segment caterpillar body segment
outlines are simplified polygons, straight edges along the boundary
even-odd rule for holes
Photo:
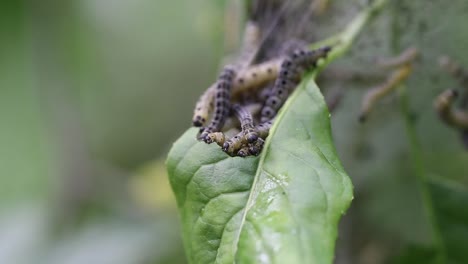
[[[260,138],[255,142],[250,144],[249,143],[248,150],[249,151],[248,154],[251,155],[258,156],[262,150],[264,145],[264,139]]]
[[[197,103],[195,108],[194,113],[192,120],[193,126],[197,127],[201,127],[206,124],[207,121],[213,110],[214,104],[214,99],[216,86],[212,85],[205,91],[199,99]]]
[[[316,67],[317,61],[322,58],[325,58],[332,48],[329,47],[324,47],[319,49],[310,51],[301,50],[297,50],[291,54],[291,55],[284,59],[281,65],[279,75],[261,113],[261,123],[272,119],[291,93],[299,83],[303,72]]]
[[[232,156],[237,153],[238,150],[246,143],[244,135],[244,134],[242,131],[240,132],[228,140],[224,142],[223,147],[222,145],[222,150],[228,154]]]
[[[276,79],[278,75],[282,59],[274,59],[269,61],[258,64],[247,68],[239,72],[236,77],[233,84],[232,93],[233,98],[238,98],[242,93],[247,92],[251,92],[257,90],[261,88],[268,83]]]
[[[458,63],[447,56],[443,56],[439,58],[439,63],[442,68],[455,78],[458,82],[464,89],[461,95],[460,101],[460,105],[463,109],[468,110],[468,71],[465,69]]]
[[[245,140],[250,143],[254,142],[258,138],[258,134],[254,126],[254,123],[252,115],[246,108],[238,104],[234,104],[232,108],[233,111],[239,120],[241,124],[241,128],[242,132],[244,135]]]
[[[274,121],[274,119],[262,123],[257,126],[256,128],[258,132],[260,138],[265,139],[269,134],[269,132],[271,128]]]
[[[201,134],[199,138],[208,143],[212,143],[211,138],[207,135],[213,132],[218,132],[222,127],[226,119],[229,114],[230,108],[230,103],[232,83],[234,78],[235,78],[236,72],[233,67],[228,65],[224,68],[217,81],[214,102],[214,111],[212,119],[210,123],[204,130]]]
[[[213,133],[209,133],[205,138],[207,138],[207,142],[208,141],[212,143],[216,143],[220,146],[222,146],[224,144],[225,140],[225,134],[222,132],[211,132]]]
[[[445,91],[438,96],[434,102],[434,107],[438,113],[442,121],[451,126],[460,129],[464,131],[468,130],[468,112],[458,109],[454,109],[453,105],[458,96],[458,91],[449,89]]]
[[[231,117],[227,118],[222,129],[222,131],[226,131],[240,126],[240,122],[238,118],[234,116],[229,116]],[[262,105],[259,103],[252,103],[244,106],[243,107],[254,116],[258,115],[261,109]]]
[[[258,156],[262,150],[265,142],[266,137],[267,137],[271,128],[273,121],[267,121],[267,122],[259,124],[257,127],[257,132],[258,130],[259,137],[255,142],[251,143],[248,144],[248,154],[244,148],[243,148],[238,152],[238,156],[242,156],[244,157],[250,155]]]
[[[250,154],[250,149],[248,145],[246,145],[244,146],[237,152],[237,156],[242,157],[246,157],[252,154]]]
[[[273,123],[273,119],[269,121],[265,122],[258,125],[255,128],[258,134],[258,138],[253,142],[248,142],[241,132],[225,142],[222,147],[223,151],[232,156],[236,155],[244,157],[251,155],[256,155],[260,154],[260,153],[263,148],[264,143],[264,139],[268,136],[270,129]]]

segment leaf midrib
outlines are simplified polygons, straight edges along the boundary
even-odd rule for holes
[[[298,86],[296,90],[293,93],[287,100],[283,106],[280,110],[270,130],[269,136],[266,139],[265,145],[263,150],[261,154],[256,173],[255,174],[249,196],[246,203],[237,234],[234,241],[235,248],[234,249],[234,264],[238,250],[238,246],[242,229],[245,223],[247,214],[249,207],[252,203],[253,199],[252,199],[255,187],[260,176],[262,172],[266,172],[263,168],[264,163],[272,140],[276,132],[277,128],[281,122],[284,117],[286,111],[295,100],[299,93],[306,87],[305,83],[309,82],[313,77],[310,73],[305,75],[302,82]]]

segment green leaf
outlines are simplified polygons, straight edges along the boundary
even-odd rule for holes
[[[434,248],[417,245],[409,245],[407,248],[403,249],[401,253],[397,256],[390,260],[389,263],[400,264],[412,264],[416,263],[435,264],[436,252]]]
[[[348,207],[352,199],[352,185],[337,156],[330,133],[330,117],[322,95],[312,78],[306,78],[282,108],[271,131],[261,156],[244,158],[227,156],[217,145],[207,145],[195,139],[197,130],[193,128],[188,130],[173,146],[168,156],[167,165],[171,184],[176,197],[183,228],[183,237],[189,263],[332,263],[339,219]]]
[[[446,261],[443,263],[465,263],[468,259],[468,252],[467,248],[468,242],[468,190],[463,186],[453,181],[443,180],[431,180],[429,184],[437,226],[440,232],[440,238]]]

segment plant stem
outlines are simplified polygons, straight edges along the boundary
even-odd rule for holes
[[[386,0],[375,0],[375,1],[358,14],[345,29],[341,33],[319,42],[311,44],[310,47],[312,49],[328,45],[333,47],[333,48],[329,55],[320,66],[318,72],[325,67],[333,61],[339,58],[345,54],[350,48],[359,34],[374,16],[383,9],[383,8],[388,1]]]
[[[416,128],[409,109],[409,99],[407,93],[406,88],[403,84],[399,90],[399,94],[401,113],[404,119],[406,132],[410,147],[410,153],[412,161],[413,173],[417,178],[425,213],[429,220],[431,228],[431,234],[435,247],[438,251],[438,255],[435,263],[446,263],[446,256],[445,249],[440,231],[438,227],[438,222],[432,205],[433,205],[432,197],[430,193],[425,165],[423,160],[422,149],[417,136]]]
[[[428,183],[426,170],[423,158],[422,149],[419,142],[415,124],[410,112],[410,104],[406,86],[401,85],[399,89],[399,94],[401,114],[403,116],[407,138],[410,146],[410,153],[412,161],[413,172],[417,179],[425,214],[429,220],[431,231],[431,235],[433,242],[438,254],[435,260],[435,263],[446,264],[446,256],[445,249],[440,231],[438,226],[438,222],[433,207],[433,203]],[[401,28],[399,22],[399,10],[401,1],[396,1],[392,9],[392,14],[393,20],[390,25],[391,39],[391,48],[394,54],[398,54],[401,50]]]

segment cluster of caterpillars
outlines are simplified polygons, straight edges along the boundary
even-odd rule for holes
[[[257,64],[240,63],[224,66],[216,82],[203,93],[196,105],[192,122],[195,127],[200,127],[200,131],[196,138],[209,144],[214,143],[218,144],[224,152],[232,156],[239,156],[243,157],[260,154],[276,115],[289,96],[300,82],[304,72],[311,70],[316,67],[317,63],[321,58],[325,58],[330,51],[331,47],[324,47],[310,51],[305,47],[291,49],[276,57]],[[250,47],[256,45],[245,45]]]

